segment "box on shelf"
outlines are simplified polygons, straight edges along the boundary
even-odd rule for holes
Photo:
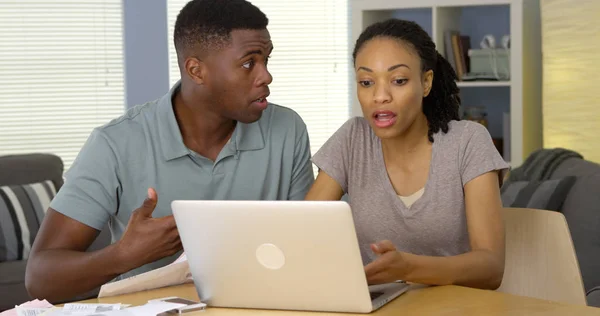
[[[470,63],[470,72],[478,74],[487,74],[499,77],[498,80],[506,80],[510,78],[510,49],[499,48],[493,49],[485,48],[487,49],[470,49],[468,52]]]

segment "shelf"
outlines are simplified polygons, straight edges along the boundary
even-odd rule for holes
[[[481,40],[487,35],[493,35],[497,45],[501,46],[501,40],[504,35],[511,35],[511,53],[508,66],[511,78],[504,81],[457,81],[462,106],[480,106],[485,108],[488,118],[490,135],[495,138],[502,138],[506,147],[506,159],[513,167],[521,165],[526,157],[535,150],[542,148],[541,101],[542,64],[540,15],[539,0],[421,0],[417,1],[401,0],[349,0],[349,8],[351,19],[351,38],[349,42],[350,52],[364,29],[370,25],[393,17],[413,21],[421,26],[431,37],[437,50],[442,56],[453,55],[446,51],[446,42],[453,43],[445,38],[447,31],[452,30],[464,36],[461,40],[464,47],[479,48]],[[362,116],[362,109],[356,97],[352,102],[351,114],[355,116]],[[350,92],[355,95],[356,82],[350,82]],[[488,73],[488,69],[479,70],[477,66],[474,72]],[[472,67],[466,67],[461,72],[470,73]],[[471,60],[461,60],[465,64],[472,66]]]
[[[456,83],[459,88],[464,87],[507,87],[511,85],[511,81],[460,81]]]

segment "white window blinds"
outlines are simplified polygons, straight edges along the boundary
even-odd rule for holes
[[[274,79],[270,87],[271,91],[270,102],[295,109],[307,124],[313,155],[322,145],[349,117],[349,75],[348,64],[350,57],[348,50],[348,13],[347,0],[309,0],[295,1],[273,0],[250,0],[253,4],[260,8],[267,16],[269,20],[268,28],[274,45],[274,50],[269,63],[269,69]],[[176,16],[187,0],[168,0],[170,81],[173,85],[180,77],[172,38]]]
[[[1,0],[0,5],[0,155],[39,152],[56,154],[63,159],[66,171],[93,129],[124,113],[122,10],[121,0],[47,0],[43,1],[21,0]]]

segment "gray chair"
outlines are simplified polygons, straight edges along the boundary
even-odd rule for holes
[[[36,154],[31,154],[0,156],[0,186],[19,185],[39,182],[48,180],[52,181],[58,192],[63,184],[63,174],[64,166],[62,160],[57,156],[50,154]],[[32,299],[27,292],[25,285],[25,273],[27,261],[22,259],[21,261],[10,261],[0,262],[0,311],[13,308],[14,306]],[[111,235],[109,229],[105,227],[89,249],[89,251],[102,248],[110,244],[111,240]],[[98,294],[98,288],[90,293],[71,299],[75,300],[93,297]],[[37,233],[37,231],[31,233]]]

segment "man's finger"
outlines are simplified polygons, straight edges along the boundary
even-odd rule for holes
[[[170,231],[168,236],[169,240],[179,240],[180,238],[179,234],[177,229],[174,229]]]
[[[183,249],[183,247],[181,242],[182,241],[178,239],[174,241],[171,244],[171,248],[175,250],[175,251],[179,251],[179,250]]]
[[[137,210],[143,215],[150,217],[156,206],[157,202],[157,195],[154,189],[150,188],[148,190],[147,196],[143,203],[141,208]]]
[[[160,222],[161,220],[162,228],[165,230],[172,230],[177,228],[176,222],[173,215],[169,215],[159,218]]]

